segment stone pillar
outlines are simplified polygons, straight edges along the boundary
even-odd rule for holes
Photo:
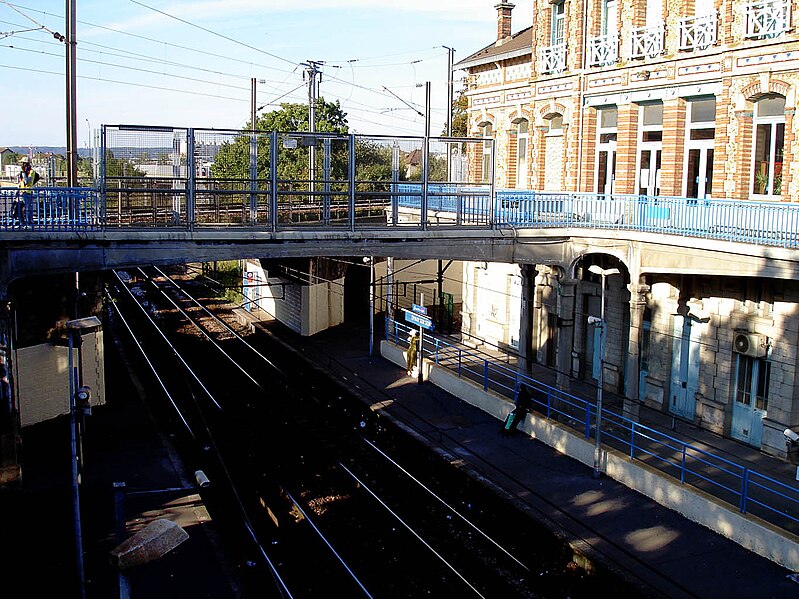
[[[534,265],[528,264],[520,264],[521,274],[521,297],[519,343],[519,368],[525,372],[530,372],[532,364],[535,360],[535,354],[533,349],[532,334],[534,324],[535,296],[535,280],[538,273]]]
[[[731,166],[728,153],[727,144],[719,143],[714,146],[713,170],[714,174],[711,193],[713,198],[730,198],[733,189],[728,187],[727,179],[731,177]],[[722,83],[723,91],[721,95],[716,96],[716,131],[731,131],[731,104],[730,91],[732,84],[730,78],[723,78]]]
[[[625,415],[632,418],[637,418],[639,395],[640,363],[640,353],[643,331],[643,318],[646,305],[646,295],[650,289],[648,285],[632,283],[628,287],[630,294],[630,331],[628,343],[625,388],[625,396],[624,407]]]
[[[559,390],[569,391],[572,369],[572,356],[574,332],[574,316],[576,288],[578,281],[574,279],[561,278],[558,283],[558,336],[557,359],[557,374],[556,385]]]
[[[581,119],[583,119],[583,125],[582,138],[577,140],[578,151],[582,153],[580,155],[581,163],[579,169],[581,173],[576,184],[577,191],[582,192],[592,192],[596,191],[596,151],[597,139],[598,113],[595,108],[586,108],[579,112]],[[579,126],[577,130],[579,133]]]

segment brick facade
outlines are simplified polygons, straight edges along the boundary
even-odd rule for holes
[[[799,196],[799,138],[795,116],[799,71],[799,33],[789,28],[768,39],[754,37],[747,1],[716,0],[713,15],[695,15],[695,0],[662,0],[662,15],[647,15],[647,2],[618,0],[615,21],[602,26],[604,0],[563,1],[565,54],[562,64],[552,36],[553,12],[559,2],[533,0],[533,21],[509,42],[483,50],[462,61],[469,74],[468,92],[471,132],[477,134],[481,122],[492,122],[496,140],[496,186],[551,190],[552,178],[547,179],[548,143],[557,143],[550,119],[560,117],[563,121],[561,191],[598,192],[599,133],[609,133],[602,148],[611,156],[615,146],[615,194],[639,194],[653,165],[642,167],[642,149],[660,150],[659,195],[677,197],[701,191],[698,182],[708,178],[698,171],[700,160],[711,160],[712,187],[703,191],[712,200],[796,201]],[[786,454],[780,427],[799,427],[799,383],[796,373],[799,362],[799,292],[791,282],[739,277],[707,278],[688,271],[678,275],[641,272],[635,261],[624,262],[609,249],[588,246],[578,265],[536,265],[536,311],[532,319],[532,350],[539,360],[560,368],[559,384],[568,385],[565,374],[589,378],[591,371],[590,339],[583,316],[597,305],[597,281],[587,274],[587,265],[618,266],[623,276],[609,281],[606,303],[609,341],[604,374],[607,387],[669,413],[674,410],[675,353],[689,318],[702,340],[688,404],[695,406],[688,417],[701,426],[759,446],[772,454]],[[771,344],[768,412],[762,423],[762,434],[741,439],[745,428],[733,417],[739,356],[733,349],[734,334],[741,330],[764,336]],[[784,122],[784,147],[770,157],[774,186],[765,196],[753,194],[759,100],[784,98],[784,115],[773,115],[771,134]],[[529,119],[527,173],[516,173],[518,145],[514,121],[520,117]],[[662,104],[662,137],[657,122],[643,129],[643,107]],[[715,122],[704,117],[691,124],[692,106],[706,109],[709,100],[715,100]],[[616,108],[616,130],[600,130],[600,111]],[[508,268],[491,265],[480,273],[488,286],[493,269],[503,282]],[[468,316],[473,330],[481,328],[479,313]]]

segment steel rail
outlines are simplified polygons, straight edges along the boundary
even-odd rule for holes
[[[416,538],[431,551],[457,576],[480,597],[484,597],[446,558],[439,553],[415,530],[394,511],[388,505],[379,495],[372,490],[346,466],[340,462],[337,463],[341,467]],[[521,566],[527,571],[530,569],[477,527],[429,489],[396,462],[366,439],[359,435],[370,447],[385,458],[391,461],[394,465],[452,512],[459,516],[466,523]],[[337,558],[341,559],[338,554],[328,542],[322,533],[309,519],[309,523],[318,533],[320,537],[326,543]],[[202,325],[194,319],[184,313],[185,316],[195,328],[201,329]],[[176,282],[172,281],[176,289],[187,296],[192,297],[180,287]],[[289,495],[291,501],[304,513],[297,502]],[[356,582],[367,592],[356,577]],[[263,357],[261,353],[256,350],[256,354]],[[220,319],[214,315],[214,320]],[[237,334],[236,337],[244,341]],[[346,565],[342,559],[342,564]]]
[[[437,551],[418,533],[406,522],[389,506],[362,480],[345,465],[338,461],[338,465],[345,471],[368,493],[383,507],[418,540],[426,547],[479,597],[486,599],[484,595],[477,589],[451,564]]]
[[[239,491],[222,456],[222,454],[214,440],[213,434],[207,427],[206,430],[213,445],[216,454],[222,467],[230,487],[233,492],[240,510],[244,519],[245,526],[259,549],[266,559],[269,566],[273,573],[277,575],[277,570],[265,550],[262,543],[258,539],[246,510]],[[351,567],[346,563],[330,542],[308,518],[309,523],[321,540],[330,550],[336,558],[342,565],[358,586],[370,597],[372,596],[366,589],[362,582],[358,579]],[[211,341],[210,337],[202,330],[202,326],[187,314],[181,310],[181,314],[197,329],[201,331]],[[220,410],[224,413],[224,408],[222,408],[210,391],[203,384],[203,387],[210,399],[215,405],[220,406]],[[181,356],[181,361],[194,378],[199,381],[199,377]],[[147,315],[150,323],[159,330],[162,336],[165,336],[156,323]],[[133,294],[128,290],[130,295],[146,314],[146,310],[139,303]],[[292,502],[304,513],[297,502],[290,496]],[[170,342],[170,346],[176,354],[180,355],[178,351]],[[175,303],[165,294],[163,294],[170,302],[173,306]],[[281,583],[288,593],[288,588],[281,579]],[[153,282],[151,278],[147,277],[148,281]],[[247,372],[248,379],[252,377]],[[142,275],[147,276],[142,270]],[[220,347],[219,349],[224,352]]]
[[[203,383],[191,369],[180,354],[157,325],[148,314],[146,309],[138,301],[119,275],[118,271],[114,270],[114,274],[131,297],[136,305],[138,306],[166,343],[186,369],[191,373],[197,382],[219,410],[222,411],[222,407],[216,401],[213,396]]]
[[[198,331],[216,348],[254,384],[261,389],[265,391],[264,387],[235,361],[210,335],[205,329],[197,327]],[[148,277],[149,281],[187,320],[192,321],[191,317],[171,298],[165,292],[152,277]],[[141,268],[139,268],[140,272],[145,276],[147,276]]]
[[[218,459],[239,508],[245,526],[252,540],[263,556],[273,576],[278,584],[281,595],[293,599],[293,596],[278,570],[259,540],[246,509],[228,468],[216,443],[213,434],[206,424],[206,431],[213,446]],[[184,366],[201,385],[211,401],[221,410],[222,408],[207,388],[199,380],[196,374],[180,355],[176,348],[167,340],[168,345],[179,358]],[[166,337],[135,296],[127,287],[121,279],[115,270],[114,273],[128,292],[133,302],[141,308],[151,323],[166,341]],[[179,408],[175,407],[180,413]]]
[[[438,501],[480,535],[495,546],[528,572],[531,570],[528,567],[491,537],[438,495],[431,489],[419,480],[387,454],[366,438],[361,437],[366,444],[376,452],[387,460],[404,474],[416,483],[430,495]]]
[[[225,322],[214,314],[205,306],[191,295],[182,287],[170,277],[162,271],[159,267],[152,265],[152,267],[171,283],[171,284],[222,326],[231,334],[259,357],[282,375],[287,376],[283,371],[239,334]]]

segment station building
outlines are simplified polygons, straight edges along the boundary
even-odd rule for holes
[[[533,0],[533,22],[512,33],[512,3],[497,3],[497,38],[454,65],[465,72],[469,135],[492,139],[472,161],[484,180],[494,168],[496,188],[541,191],[689,198],[698,201],[762,202],[776,209],[799,196],[799,145],[795,115],[799,77],[799,37],[793,25],[797,3],[790,0]],[[569,379],[598,380],[600,367],[608,390],[777,455],[788,456],[783,430],[799,427],[799,284],[790,278],[743,269],[738,276],[719,276],[695,264],[677,264],[668,272],[643,272],[630,252],[615,251],[611,243],[588,248],[578,261],[568,264],[502,264],[468,263],[464,264],[463,329],[519,351],[522,357],[558,368],[560,386],[567,387]],[[601,278],[588,270],[593,265],[621,272],[605,279],[607,343],[604,359],[599,356],[598,327],[588,325],[587,317],[600,315]]]

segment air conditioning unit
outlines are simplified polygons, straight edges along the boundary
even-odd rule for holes
[[[765,357],[767,346],[765,337],[756,333],[740,332],[735,332],[733,347],[735,352],[752,357]]]

